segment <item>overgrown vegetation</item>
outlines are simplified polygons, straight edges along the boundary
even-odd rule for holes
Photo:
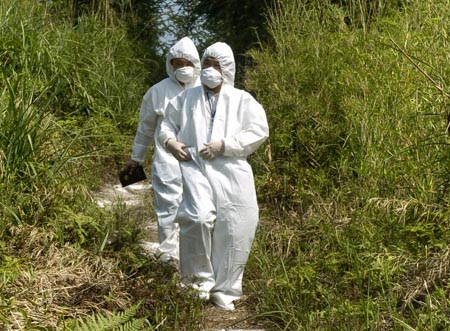
[[[200,305],[178,288],[176,275],[170,267],[162,267],[142,254],[139,244],[144,224],[150,218],[139,210],[127,210],[120,204],[106,211],[97,207],[91,193],[102,181],[103,176],[115,176],[129,150],[136,123],[140,100],[147,87],[148,62],[141,61],[134,51],[137,47],[117,12],[104,1],[84,11],[74,21],[72,1],[37,1],[5,0],[0,3],[0,57],[2,64],[0,86],[0,330],[65,330],[67,319],[79,321],[78,326],[94,330],[82,322],[87,314],[112,330],[114,319],[104,320],[101,316],[120,316],[125,311],[127,318],[119,328],[139,330],[154,328],[172,330],[181,325],[193,330],[200,314]],[[169,295],[171,300],[159,300]]]
[[[273,311],[274,330],[448,330],[449,215],[448,180],[448,76],[448,1],[348,1],[344,2],[284,1],[269,17],[274,44],[251,54],[259,66],[248,73],[247,84],[266,108],[271,128],[270,142],[254,161],[258,168],[260,194],[270,208],[281,206],[277,220],[269,212],[261,229],[250,269],[261,279],[252,281],[252,290],[256,291],[260,311]]]
[[[260,197],[262,220],[243,284],[256,317],[269,321],[268,330],[448,330],[450,252],[448,105],[448,36],[450,17],[448,0],[363,1],[359,0],[315,1],[279,0],[267,15],[267,27],[272,41],[248,53],[255,66],[245,73],[246,86],[266,108],[271,130],[270,140],[252,158]],[[108,210],[97,208],[91,192],[109,176],[114,176],[128,154],[137,119],[136,111],[150,79],[161,70],[160,58],[143,58],[143,52],[159,49],[154,39],[142,48],[141,37],[156,38],[157,33],[134,15],[134,9],[144,6],[150,21],[159,15],[140,1],[43,1],[3,0],[0,5],[0,165],[0,328],[7,330],[93,330],[102,328],[140,330],[202,330],[204,308],[179,286],[177,273],[169,266],[162,266],[142,255],[139,241],[147,234],[142,230],[153,215],[151,208],[126,208],[120,202]],[[209,21],[224,24],[230,15],[222,22],[219,14]]]

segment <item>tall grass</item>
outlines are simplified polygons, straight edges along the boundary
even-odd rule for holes
[[[58,200],[58,194],[48,193],[62,189],[67,185],[74,187],[93,182],[88,176],[80,175],[86,171],[93,172],[93,179],[100,174],[101,164],[108,157],[113,159],[120,156],[124,147],[120,137],[120,130],[131,130],[144,86],[144,72],[142,64],[134,59],[124,25],[112,25],[113,14],[102,20],[97,20],[95,15],[81,15],[75,27],[71,20],[63,19],[67,14],[59,2],[30,2],[16,0],[1,2],[0,7],[2,22],[0,29],[0,58],[4,64],[1,79],[1,123],[0,148],[1,152],[0,171],[2,179],[2,187],[5,191],[12,190],[21,194],[3,194],[3,211],[14,220],[35,218],[33,210],[50,211],[45,204]],[[26,196],[33,201],[27,210]]]
[[[185,325],[192,330],[197,323],[201,305],[181,296],[174,273],[142,255],[139,244],[143,222],[150,220],[148,215],[135,215],[132,219],[117,209],[102,211],[96,205],[89,191],[100,183],[103,175],[118,172],[116,162],[121,164],[130,147],[142,95],[146,89],[146,75],[148,68],[133,54],[136,47],[127,35],[127,28],[105,1],[98,2],[99,6],[82,13],[74,21],[69,1],[36,1],[6,0],[0,2],[0,60],[2,64],[0,75],[0,330],[64,329],[64,322],[69,318],[78,319],[91,312],[97,316],[113,311],[125,311],[142,298],[143,305],[136,318],[147,316],[152,324],[172,331],[176,325]],[[160,299],[170,291],[173,298],[170,303]],[[151,277],[159,280],[150,284]]]
[[[134,51],[139,48],[129,36],[128,29],[108,1],[91,2],[92,6],[73,15],[72,1],[39,1],[5,0],[0,3],[0,60],[3,64],[0,74],[0,330],[65,330],[69,319],[84,329],[89,328],[84,317],[90,315],[103,326],[114,327],[114,316],[126,316],[127,320],[116,328],[172,330],[177,329],[195,330],[200,323],[202,305],[178,287],[179,280],[171,267],[164,267],[143,254],[139,243],[143,236],[143,227],[152,220],[148,206],[132,211],[119,204],[108,210],[99,209],[90,192],[102,182],[103,176],[114,177],[129,151],[137,119],[137,112],[143,93],[147,89],[145,60],[138,60]],[[121,1],[120,5],[129,6],[131,2]]]
[[[449,300],[441,295],[447,289],[443,277],[448,268],[448,176],[447,97],[445,93],[448,73],[448,1],[355,1],[330,2],[286,1],[268,15],[274,44],[250,53],[259,65],[248,73],[247,85],[266,109],[271,127],[271,135],[267,148],[254,159],[261,200],[271,206],[280,206],[276,222],[270,212],[263,221],[249,273],[255,273],[252,288],[258,293],[261,311],[272,312],[274,322],[281,330],[399,330],[406,329],[431,330],[449,328],[444,313]],[[433,78],[428,80],[418,66]]]

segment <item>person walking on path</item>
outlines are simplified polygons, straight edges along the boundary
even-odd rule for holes
[[[247,92],[234,87],[235,63],[232,49],[225,43],[220,42],[212,45],[206,49],[202,57],[201,86],[186,90],[169,102],[165,118],[161,126],[160,141],[180,162],[183,181],[183,198],[176,220],[180,227],[180,273],[182,281],[198,291],[198,296],[202,299],[209,300],[218,307],[227,310],[234,310],[234,301],[242,297],[242,281],[244,269],[248,259],[259,217],[259,213],[252,169],[246,159],[268,138],[269,130],[265,112],[262,106]]]
[[[149,149],[153,142],[155,143],[152,163],[151,182],[154,194],[154,208],[157,216],[159,245],[157,253],[161,261],[179,260],[178,225],[174,222],[182,195],[182,184],[179,163],[172,154],[168,153],[157,139],[169,100],[173,98],[187,88],[199,86],[200,59],[197,49],[190,38],[184,37],[171,47],[166,56],[166,69],[168,77],[151,87],[145,94],[142,101],[139,116],[139,122],[133,144],[131,157],[125,164],[125,169],[130,171],[138,165],[143,164]]]

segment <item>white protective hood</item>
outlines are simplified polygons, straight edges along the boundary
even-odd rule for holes
[[[175,77],[174,70],[170,62],[173,58],[182,58],[188,60],[194,64],[195,75],[193,76],[196,78],[198,77],[201,69],[200,64],[200,60],[198,52],[196,47],[192,40],[188,37],[184,37],[179,40],[176,44],[171,47],[167,53],[166,58],[166,69],[167,73],[172,80],[178,81]]]
[[[202,64],[207,57],[213,57],[219,61],[222,72],[222,74],[225,83],[234,86],[235,74],[235,62],[233,52],[229,45],[223,42],[217,42],[207,48],[204,52],[202,59]]]

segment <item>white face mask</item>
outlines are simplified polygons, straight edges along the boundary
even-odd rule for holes
[[[212,89],[216,87],[222,83],[223,79],[221,73],[212,67],[207,67],[209,68],[203,69],[201,71],[200,77],[202,84],[203,84]]]
[[[193,79],[194,75],[194,68],[190,66],[185,66],[187,67],[182,67],[175,70],[174,73],[175,76],[178,81],[182,83],[187,83],[191,81]]]

